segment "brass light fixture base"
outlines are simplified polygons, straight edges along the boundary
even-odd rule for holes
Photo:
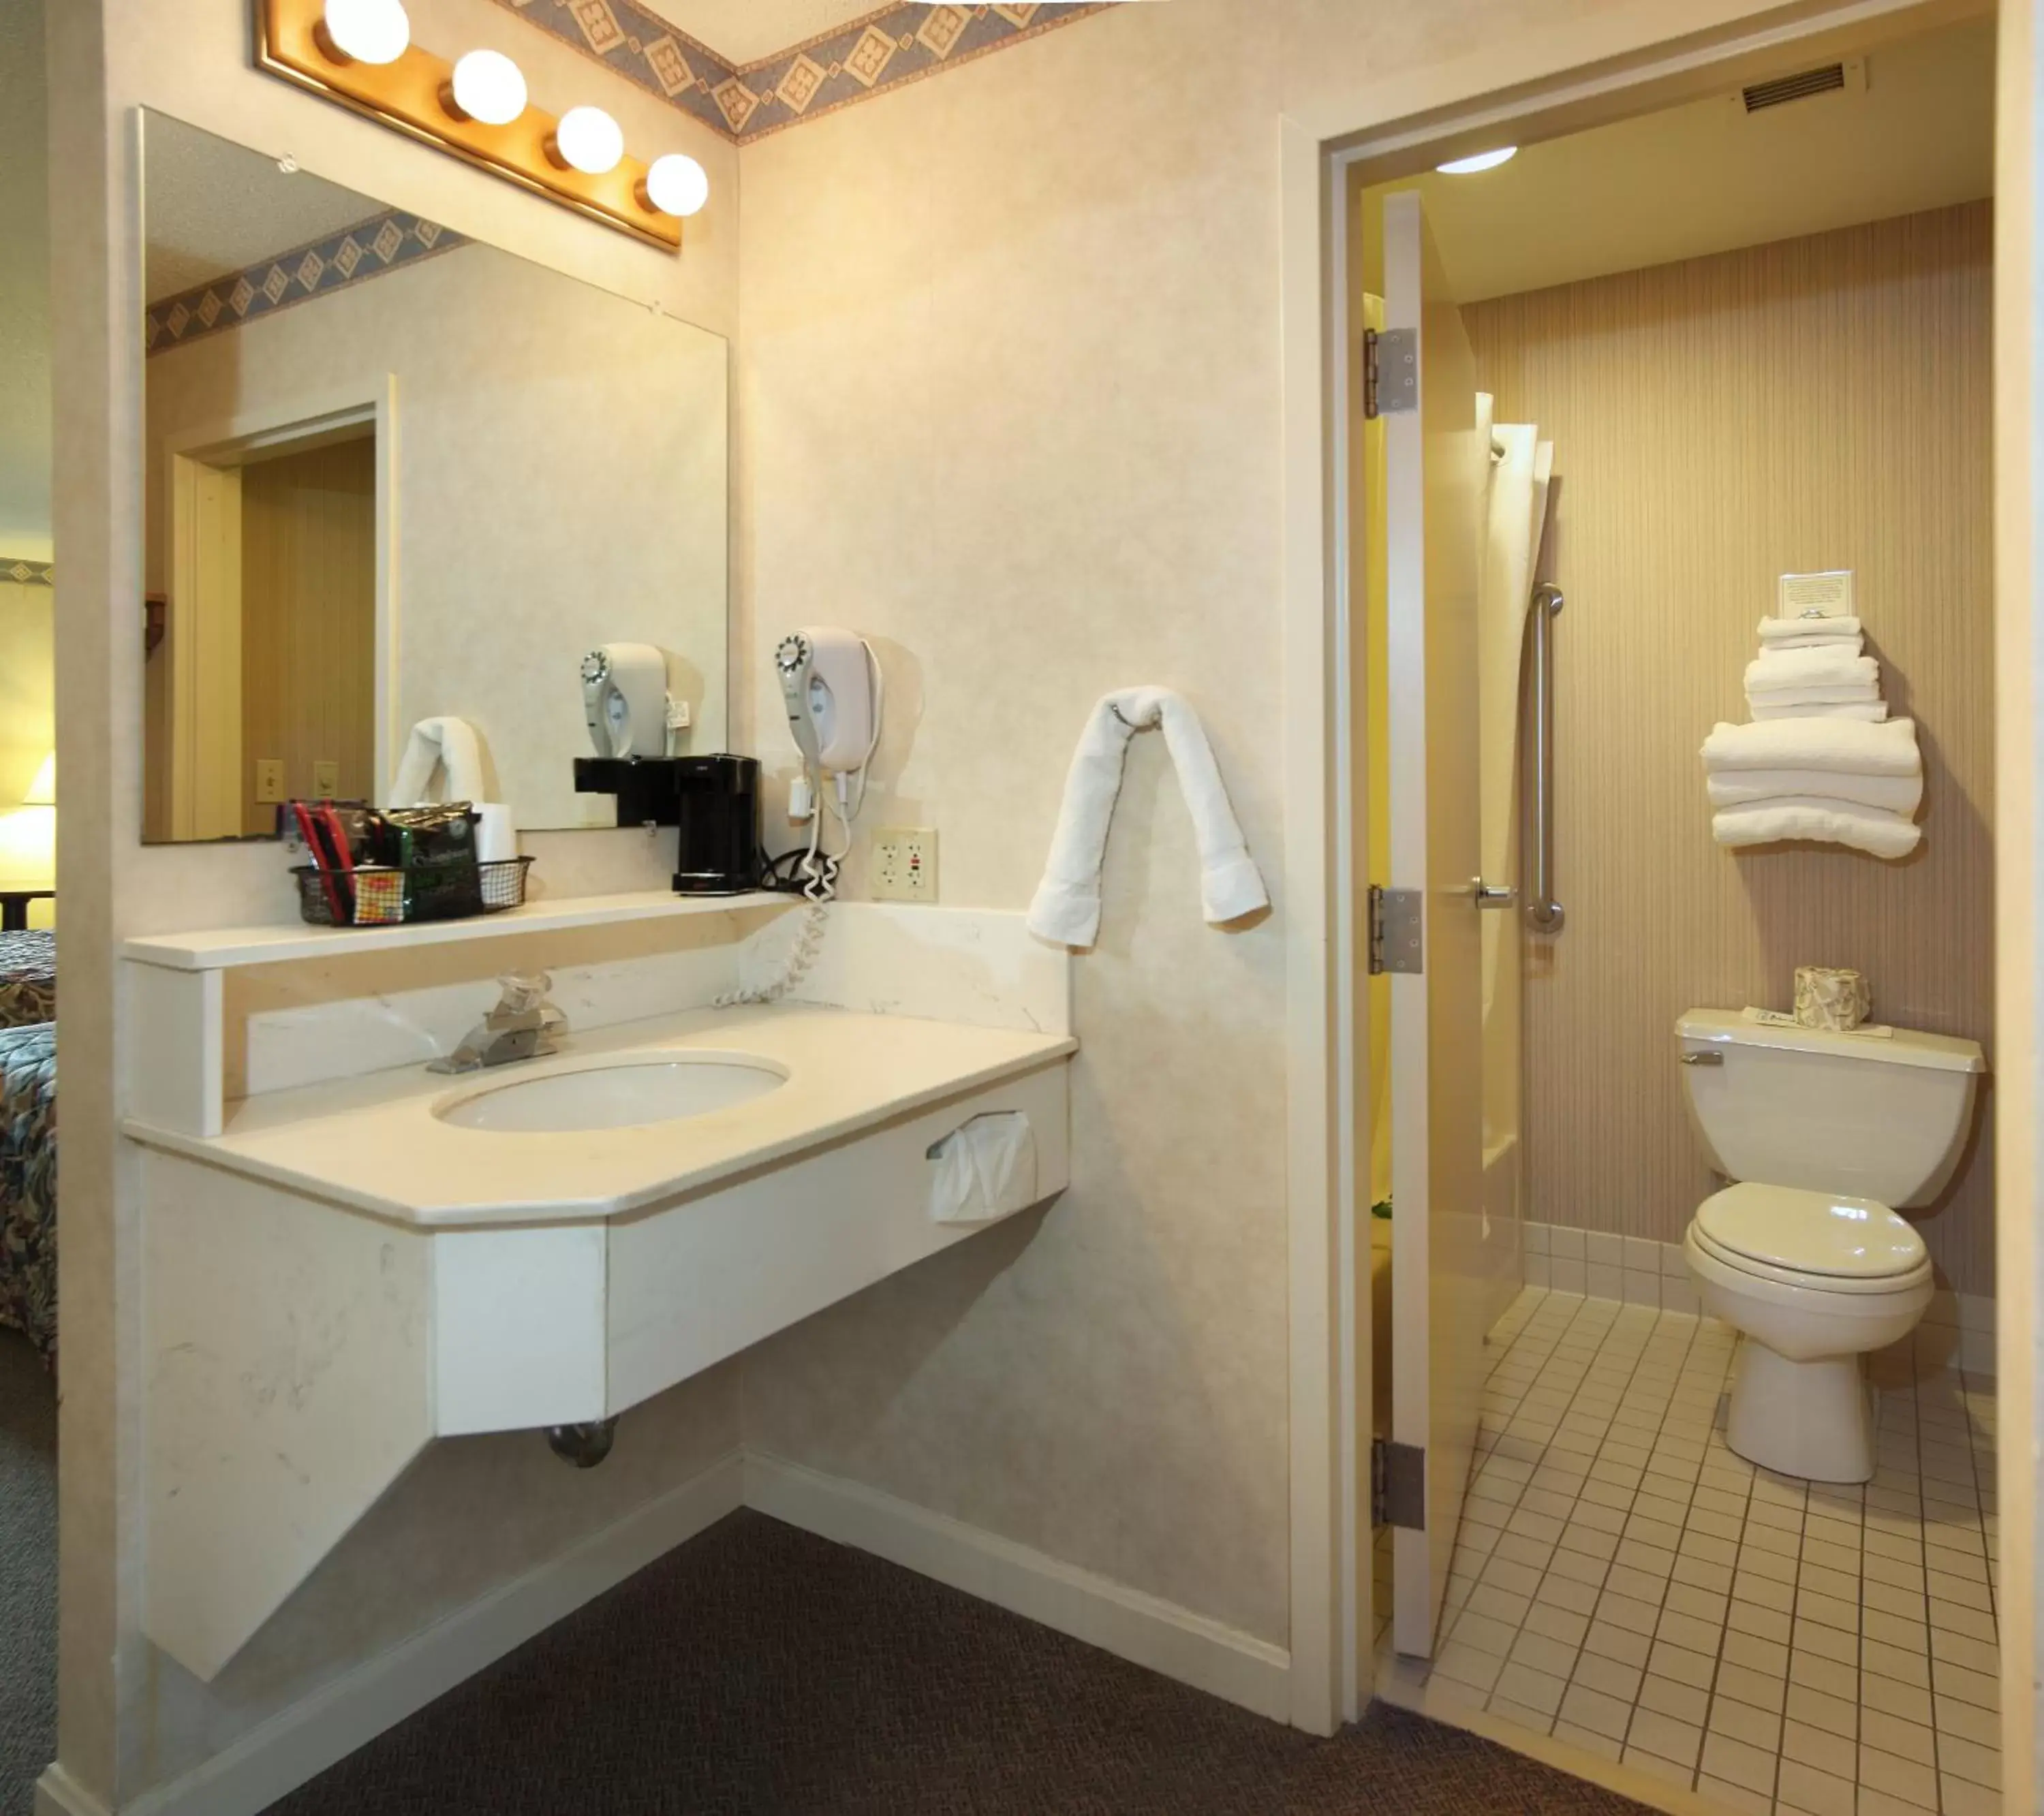
[[[592,219],[668,251],[680,249],[682,222],[651,207],[644,198],[647,164],[627,155],[613,170],[597,176],[557,163],[548,155],[558,118],[532,106],[508,126],[494,126],[465,116],[451,106],[451,63],[413,44],[393,63],[375,66],[336,57],[325,44],[324,0],[255,0],[256,67],[508,179]]]

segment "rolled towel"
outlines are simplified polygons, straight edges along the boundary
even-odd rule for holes
[[[1792,645],[1797,640],[1817,636],[1858,639],[1863,632],[1862,621],[1856,616],[1787,617],[1765,616],[1759,621],[1756,632],[1763,647],[1785,643]]]
[[[1832,808],[1804,800],[1719,811],[1712,818],[1713,836],[1719,844],[1735,848],[1791,840],[1808,840],[1842,844],[1884,858],[1899,858],[1909,854],[1920,841],[1921,828],[1912,823],[1871,810],[1854,811],[1845,806]]]
[[[463,718],[450,716],[424,719],[413,725],[386,804],[398,808],[426,804],[438,800],[481,801],[486,793],[479,739],[473,727]],[[437,796],[428,793],[436,770],[444,771],[444,790]]]
[[[1876,724],[1832,718],[1799,718],[1741,724],[1718,723],[1700,751],[1707,770],[1720,773],[1731,770],[1819,770],[1858,774],[1908,777],[1920,775],[1922,766],[1913,720],[1902,719]]]
[[[1885,701],[1815,702],[1797,705],[1779,705],[1749,700],[1750,716],[1755,721],[1781,719],[1826,717],[1879,722],[1888,720],[1889,708]]]
[[[1748,692],[1852,685],[1878,685],[1880,666],[1874,658],[1848,652],[1843,647],[1782,650],[1766,649],[1746,668],[1744,681]]]
[[[1839,770],[1781,769],[1721,771],[1708,777],[1708,790],[1713,808],[1728,808],[1796,797],[1818,797],[1912,817],[1920,804],[1923,789],[1921,776],[1860,775]]]

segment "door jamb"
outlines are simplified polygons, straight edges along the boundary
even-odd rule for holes
[[[1280,118],[1281,298],[1284,531],[1283,756],[1286,801],[1289,1365],[1291,1722],[1322,1734],[1359,1715],[1373,1689],[1371,1582],[1366,1531],[1371,1339],[1366,1231],[1358,1226],[1355,1183],[1362,1153],[1353,1106],[1367,1100],[1367,1040],[1356,1036],[1358,846],[1366,833],[1366,791],[1351,789],[1362,651],[1350,628],[1352,340],[1350,301],[1351,200],[1367,167],[1374,182],[1416,172],[1505,136],[1549,136],[1667,106],[1745,79],[1743,67],[1826,52],[1827,38],[1912,33],[1982,11],[1962,0],[1822,0],[1792,17],[1662,44],[1510,89],[1469,95],[1419,114],[1358,125],[1353,114]],[[2027,1607],[2003,1630],[2004,1746],[2011,1786],[2032,1782],[2031,1623]],[[2031,1447],[2022,1438],[2000,1453],[2004,1545],[2030,1545],[2031,1488],[2022,1468]],[[2027,1369],[2004,1380],[2020,1421],[2004,1419],[2011,1432],[2031,1431]],[[2033,0],[2006,0],[2000,55],[2030,37],[2008,21]],[[2019,1353],[2004,1319],[2004,1354]],[[2004,1582],[2031,1582],[2027,1567]]]

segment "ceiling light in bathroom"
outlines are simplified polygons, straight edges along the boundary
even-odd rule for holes
[[[1472,174],[1489,170],[1500,166],[1515,156],[1518,148],[1513,144],[1444,163],[1436,167],[1438,171],[1443,174],[1458,175]]]
[[[325,0],[318,34],[322,48],[337,62],[386,66],[403,56],[410,42],[410,22],[402,0]]]
[[[697,213],[709,199],[709,182],[705,171],[696,159],[686,155],[669,153],[653,160],[640,186],[641,201],[647,205],[674,217],[684,217]]]
[[[578,106],[562,116],[548,142],[548,154],[561,163],[592,175],[603,175],[614,169],[624,155],[624,138],[619,123],[601,109],[590,106]]]
[[[512,58],[494,50],[480,49],[467,52],[455,63],[443,101],[456,116],[494,125],[508,125],[519,118],[527,106],[528,90],[524,76]]]

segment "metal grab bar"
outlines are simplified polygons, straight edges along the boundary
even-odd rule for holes
[[[1565,602],[1561,589],[1544,582],[1535,589],[1529,616],[1531,620],[1534,740],[1531,800],[1533,824],[1529,840],[1531,879],[1526,894],[1525,912],[1527,924],[1534,932],[1550,937],[1559,933],[1565,922],[1564,910],[1554,896],[1554,702],[1553,625]]]

